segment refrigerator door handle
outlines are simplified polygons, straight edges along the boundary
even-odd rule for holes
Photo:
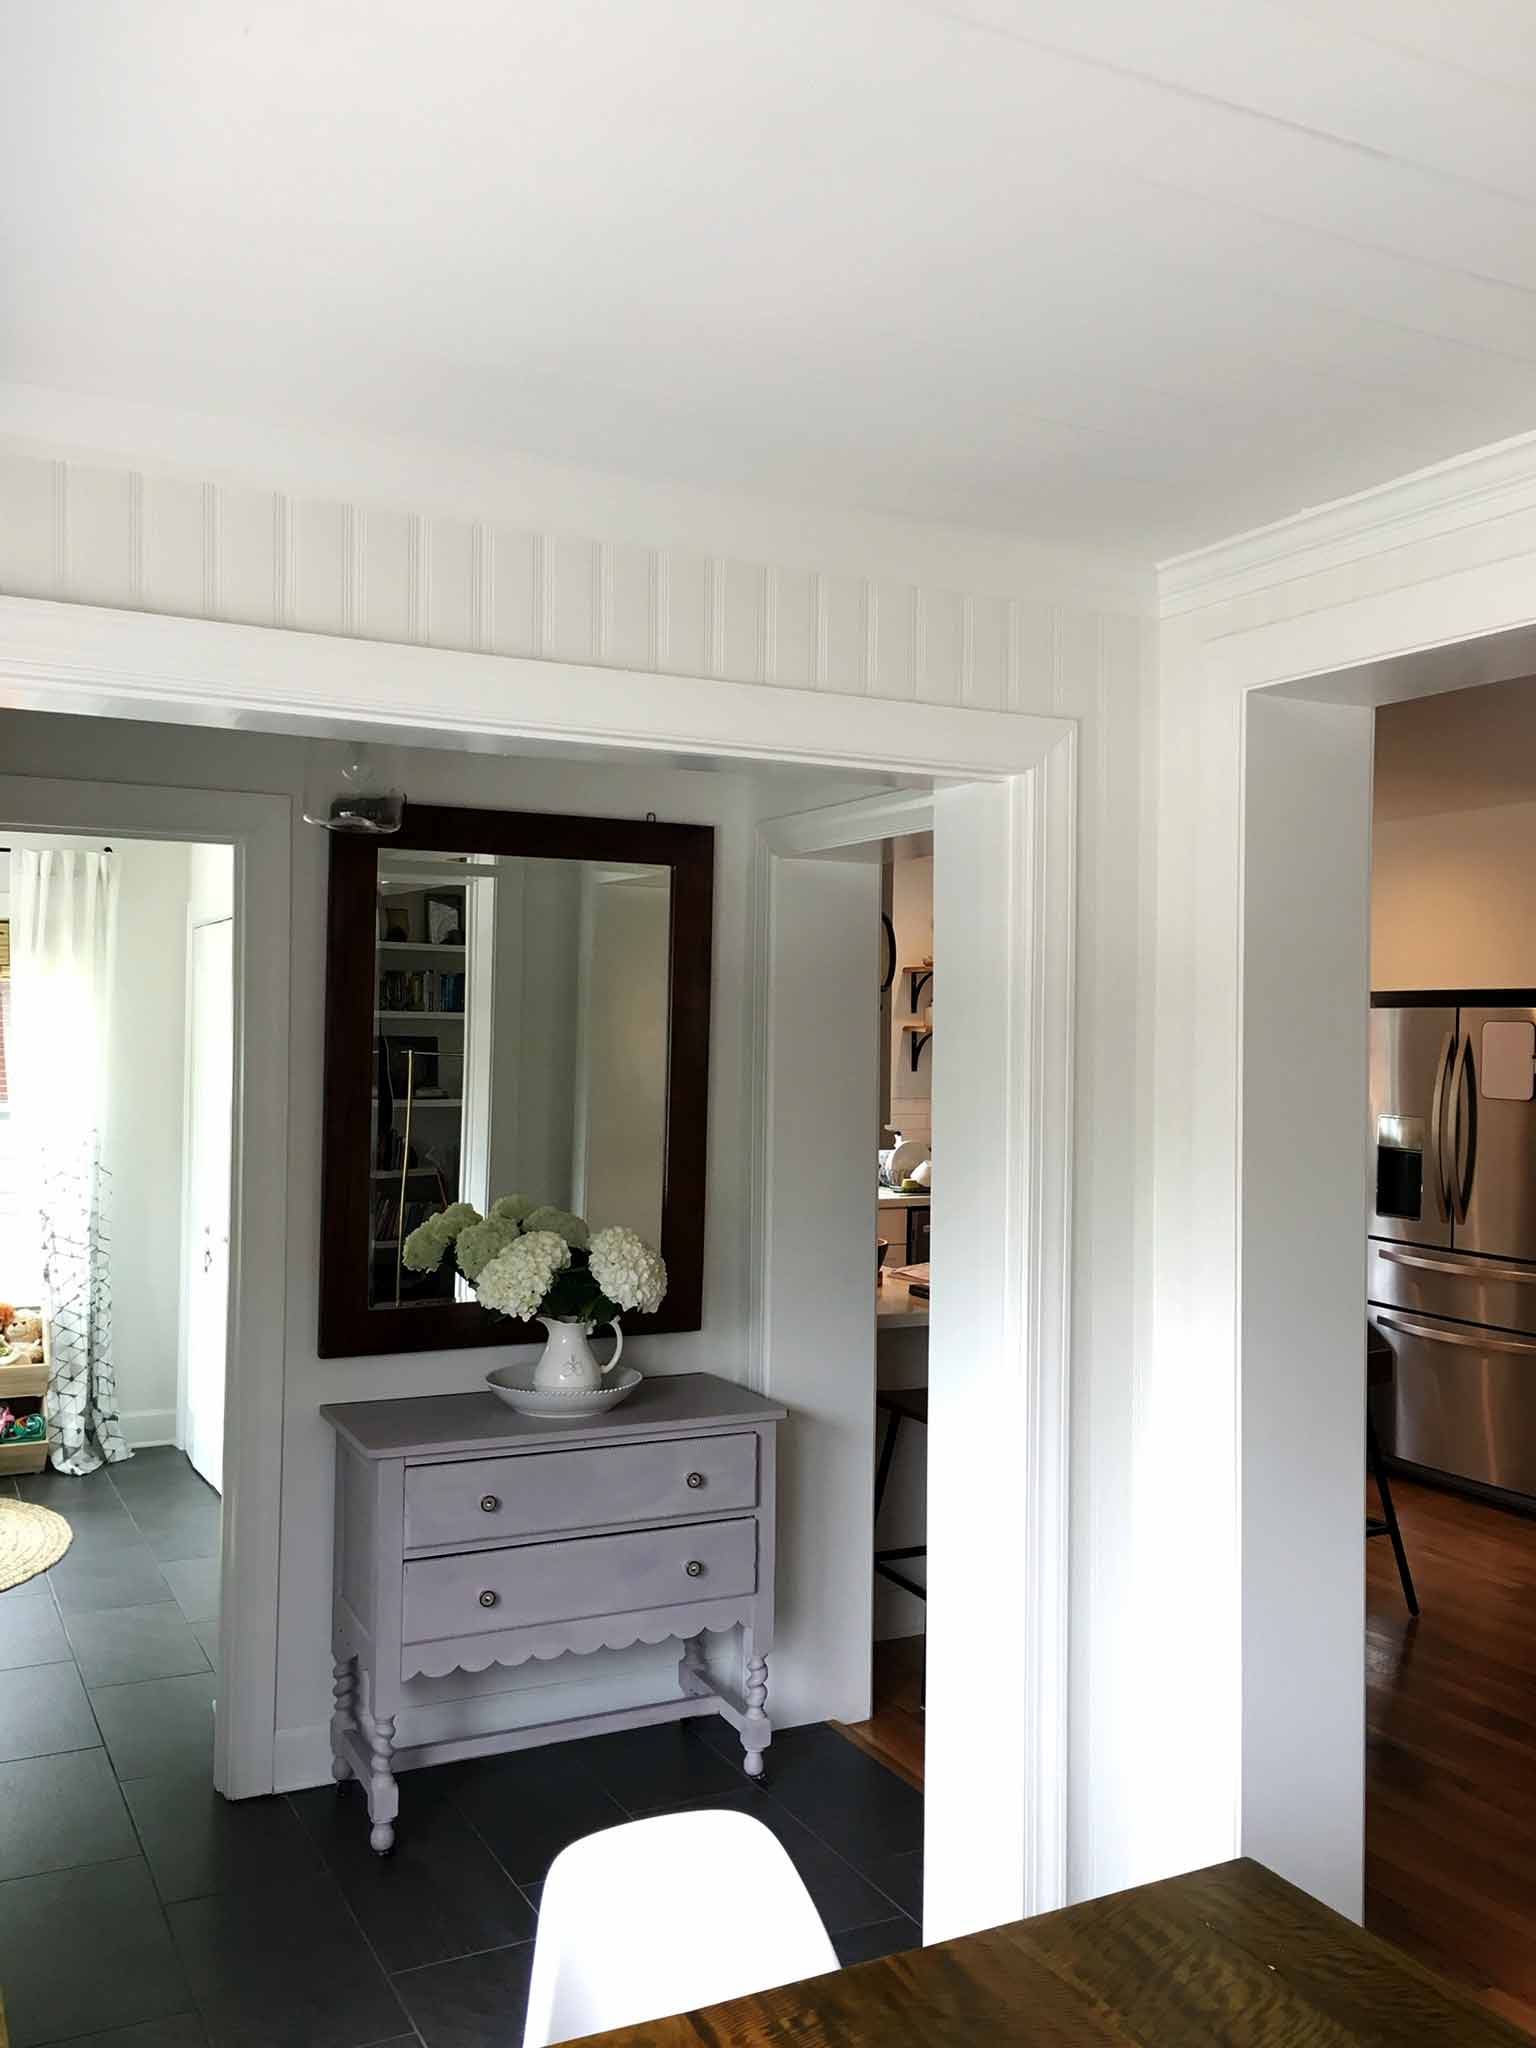
[[[1463,1256],[1459,1261],[1454,1255],[1442,1257],[1378,1243],[1377,1254],[1383,1262],[1429,1271],[1446,1276],[1531,1285],[1536,1285],[1536,1267],[1524,1267]]]
[[[1467,1223],[1476,1159],[1476,1095],[1470,1032],[1461,1037],[1453,1089],[1451,1160],[1449,1176],[1454,1207],[1454,1221],[1463,1225]]]
[[[1506,1353],[1520,1355],[1536,1355],[1536,1341],[1524,1340],[1487,1331],[1469,1334],[1436,1327],[1377,1310],[1375,1320],[1379,1326],[1419,1340],[1484,1352]]]
[[[1438,1062],[1430,1119],[1432,1183],[1441,1222],[1453,1221],[1451,1180],[1447,1162],[1447,1146],[1445,1142],[1445,1113],[1447,1093],[1453,1067],[1457,1036],[1454,1030],[1446,1034]]]

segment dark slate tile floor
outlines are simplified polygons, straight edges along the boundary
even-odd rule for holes
[[[800,1869],[844,1964],[917,1946],[922,1844],[922,1796],[824,1725],[781,1734],[770,1749],[766,1789],[746,1784],[733,1731],[709,1719],[624,1733],[402,1776],[399,1842],[392,1858],[374,1858],[356,1785],[229,1804],[212,1792],[210,1766],[217,1655],[219,1502],[175,1450],[155,1449],[80,1482],[49,1473],[0,1485],[61,1508],[76,1531],[70,1554],[48,1575],[0,1596],[0,1973],[14,2048],[520,2048],[542,1880],[555,1853],[581,1834],[655,1812],[726,1805],[762,1818]],[[60,1963],[59,1927],[78,1932]]]

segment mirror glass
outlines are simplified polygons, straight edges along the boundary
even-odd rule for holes
[[[448,1260],[437,1273],[414,1273],[401,1262],[401,1243],[426,1216],[459,1199],[484,1211],[495,1197],[514,1194],[583,1215],[593,1227],[626,1224],[655,1246],[661,1242],[667,1125],[671,870],[665,866],[468,854],[379,849],[372,1042],[356,1049],[372,1071],[371,1159],[371,1190],[367,1300],[372,1309],[473,1299]]]

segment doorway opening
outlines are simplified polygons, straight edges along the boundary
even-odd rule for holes
[[[844,1729],[852,1739],[921,1788],[924,1782],[927,1588],[927,1451],[933,1177],[932,1060],[936,974],[933,904],[933,834],[921,830],[884,841],[880,857],[882,968],[877,1016],[878,1160],[876,1224],[874,1570],[873,1650],[870,1718]]]
[[[759,686],[730,685],[712,691],[706,735],[724,714],[736,761],[762,762],[766,773],[801,776],[809,761],[888,784],[899,775],[941,773],[950,849],[955,963],[945,962],[972,1022],[965,1061],[955,1060],[947,1127],[974,1165],[974,1195],[945,1226],[955,1269],[945,1338],[956,1365],[947,1417],[935,1413],[935,1447],[946,1445],[944,1485],[931,1488],[935,1574],[948,1556],[948,1678],[930,1686],[927,1913],[929,1934],[939,1936],[1060,1901],[1065,1879],[1066,1310],[1072,1124],[1075,730],[1064,720],[972,712],[952,729],[920,707],[882,711],[878,730],[814,700],[801,708],[795,763],[785,764],[781,699]],[[228,1683],[231,1712],[273,1735],[278,1514],[302,1518],[320,1493],[319,1430],[304,1419],[284,1428],[281,1236],[285,1197],[300,1211],[293,1236],[295,1274],[306,1274],[311,1177],[306,1161],[285,1188],[279,1165],[290,1102],[280,1076],[241,1119],[240,1363],[230,1383],[241,1422],[229,1433],[241,1470],[233,1586],[246,1587],[252,1626],[226,1641],[244,1681]],[[319,853],[301,831],[288,834],[276,814],[286,799],[215,795],[241,780],[221,765],[226,736],[185,731],[177,800],[226,818],[245,804],[252,814],[241,844],[243,1069],[289,1060],[296,1103],[308,1117],[317,1067],[304,1004],[286,1007],[291,956],[314,962]],[[755,1379],[799,1402],[801,1363],[812,1371],[825,1340],[818,1277],[832,1269],[824,1245],[812,1242],[806,1257],[780,1261],[777,1237],[765,1245],[764,1219],[807,1222],[805,1191],[816,1184],[785,1171],[765,1197],[759,1061],[720,1098],[721,1158],[742,1160],[742,1198],[718,1210],[721,1287],[741,1281],[744,1312],[735,1325]],[[667,741],[673,757],[688,739],[670,706],[625,701],[621,728],[597,678],[529,662],[508,670],[519,688],[517,740],[503,754],[565,750],[539,764],[543,795],[596,746]],[[320,1593],[298,1568],[314,1517],[298,1530],[293,1586],[285,1586],[295,1651],[276,1729],[277,1783],[307,1785],[315,1732],[310,1701],[328,1687],[309,1657]],[[965,1676],[969,1645],[985,1624],[995,1559],[1023,1623],[1002,1651],[1011,1714],[1008,1738],[982,1759],[971,1735]],[[870,1120],[861,1102],[847,1268],[860,1342],[870,1344]],[[817,1546],[825,1506],[819,1452],[800,1462],[793,1510],[806,1518],[795,1550],[804,1585],[839,1569],[836,1551]],[[481,687],[467,659],[448,657],[437,668],[438,731],[507,731],[464,695]],[[820,1441],[836,1461],[856,1453],[863,1585],[869,1587],[873,1450],[864,1424],[856,1441],[829,1430]],[[758,947],[739,948],[752,922],[748,890],[737,949],[746,952],[751,1005],[744,1005],[743,1044],[789,984],[767,974]],[[287,1319],[307,1372],[295,1392],[306,1416],[327,1392],[355,1399],[358,1372],[312,1372],[301,1325]],[[826,1603],[805,1598],[803,1664],[824,1688],[836,1645],[820,1622]],[[262,750],[261,788],[294,787],[286,765],[285,724],[304,717],[288,705],[270,737],[239,737]],[[399,743],[401,731],[378,728],[376,682],[354,703],[345,688],[325,687],[333,715]],[[504,801],[505,760],[455,760],[452,795],[463,801],[474,772]],[[34,775],[74,773],[79,750],[60,751],[38,733],[28,761]],[[967,1444],[963,1416],[980,1399],[998,1428],[990,1445]],[[996,1824],[979,1856],[970,1822],[983,1779]],[[305,663],[330,664],[333,644],[317,636],[294,636]],[[292,956],[278,921],[292,866],[295,918]],[[869,973],[860,1000],[875,983],[875,918],[866,919]],[[218,654],[198,653],[198,676],[226,673]],[[175,627],[175,637],[212,631],[221,644],[244,629]],[[1018,1445],[1029,1446],[1032,1483],[1018,1487]],[[783,1288],[783,1312],[763,1321],[764,1298]],[[271,1483],[274,1445],[284,1459],[281,1489]],[[750,867],[752,840],[738,840],[736,859]],[[410,1391],[404,1371],[378,1391]],[[263,1790],[254,1770],[232,1790]],[[701,763],[711,753],[708,737],[691,740]],[[800,1404],[813,1420],[818,1388]]]
[[[0,1403],[0,1485],[62,1514],[72,1532],[68,1552],[33,1589],[52,1609],[49,1712],[99,1740],[118,1783],[151,1778],[187,1729],[204,1731],[190,1748],[212,1794],[212,1704],[218,1689],[235,1070],[234,845],[5,828],[0,853],[0,1293],[10,1305],[10,1360],[0,1372],[24,1390]]]
[[[1440,1185],[1454,1210],[1468,1209],[1466,1105],[1454,1024],[1449,1083],[1412,1130],[1412,1104],[1370,1103],[1371,1017],[1402,1007],[1371,996],[1446,995],[1428,982],[1403,987],[1382,941],[1407,929],[1382,896],[1405,847],[1418,872],[1399,901],[1419,942],[1438,943],[1453,980],[1471,970],[1445,950],[1475,941],[1488,899],[1454,880],[1474,833],[1455,830],[1444,735],[1418,761],[1419,792],[1393,820],[1386,773],[1373,831],[1373,775],[1397,719],[1470,717],[1487,682],[1521,683],[1536,665],[1524,628],[1474,641],[1441,644],[1283,683],[1239,683],[1242,776],[1238,1046],[1238,1295],[1241,1593],[1239,1839],[1242,1850],[1399,1940],[1416,1924],[1416,1946],[1517,2019],[1531,2001],[1524,1973],[1499,1975],[1488,1929],[1513,1929],[1506,1890],[1510,1852],[1497,1809],[1524,1766],[1519,1721],[1479,1694],[1503,1669],[1506,1708],[1520,1693],[1480,1599],[1503,1600],[1506,1624],[1522,1603],[1498,1544],[1472,1543],[1457,1560],[1440,1519],[1473,1514],[1474,1504],[1436,1489],[1421,1495],[1389,1466],[1421,1617],[1411,1616],[1390,1544],[1366,1537],[1378,1501],[1367,1481],[1367,1317],[1436,1328],[1434,1305],[1383,1301],[1371,1264],[1399,1269],[1415,1285],[1440,1285],[1447,1247],[1397,1240],[1378,1224],[1387,1210],[1407,1210],[1412,1163],[1379,1152],[1418,1152],[1429,1207]],[[1372,1392],[1374,1419],[1388,1450],[1403,1458],[1427,1361],[1418,1330],[1387,1330],[1395,1386]],[[1434,1348],[1477,1371],[1487,1314],[1465,1321],[1465,1307],[1441,1326],[1461,1341]],[[1449,990],[1457,1014],[1514,992],[1508,983]],[[1516,806],[1492,805],[1482,816],[1486,843],[1507,843]],[[1468,1778],[1466,1744],[1494,1762],[1494,1799]],[[1256,639],[1221,651],[1229,678],[1257,653]],[[1479,1089],[1488,1065],[1479,1028],[1472,1047]],[[1518,1272],[1507,1247],[1477,1255]],[[1454,896],[1451,926],[1425,913]],[[1436,1152],[1457,1170],[1453,1187],[1439,1179]],[[1501,1515],[1501,1535],[1527,1527]]]
[[[1368,1546],[1365,1921],[1376,1931],[1464,1981],[1507,2017],[1536,2028],[1536,1927],[1523,1864],[1536,1806],[1525,1787],[1536,1752],[1535,1670],[1520,1617],[1536,1605],[1536,1272],[1536,932],[1527,888],[1536,836],[1536,681],[1518,680],[1384,705],[1376,715],[1372,801],[1370,1124],[1366,1291],[1370,1341],[1368,1443],[1378,1454],[1368,1508],[1385,1540]],[[1452,1853],[1426,1856],[1431,1839]]]
[[[177,841],[13,832],[0,856],[0,921],[6,924],[7,1089],[0,1115],[0,1295],[35,1316],[51,1283],[53,1321],[94,1321],[92,1340],[111,1372],[122,1444],[129,1452],[176,1447],[215,1493],[222,1491],[223,1414],[229,1291],[229,1210],[233,1061],[233,847]],[[96,1219],[89,1267],[70,1257],[85,1226],[52,1195],[62,1130],[73,1134],[86,1091],[100,1147],[88,1190],[65,1182],[63,1196],[88,1194]],[[83,958],[80,924],[94,917],[98,959]],[[95,1466],[89,1450],[72,1465]]]

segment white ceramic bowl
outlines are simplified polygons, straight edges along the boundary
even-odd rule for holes
[[[486,1384],[505,1403],[521,1414],[549,1419],[570,1419],[606,1411],[625,1399],[641,1382],[643,1376],[637,1368],[620,1365],[594,1390],[542,1390],[532,1384],[537,1360],[522,1364],[508,1364],[486,1374]]]
[[[916,1140],[906,1140],[892,1151],[888,1170],[891,1187],[899,1190],[905,1181],[911,1178],[916,1167],[930,1161],[930,1152],[927,1146]]]

